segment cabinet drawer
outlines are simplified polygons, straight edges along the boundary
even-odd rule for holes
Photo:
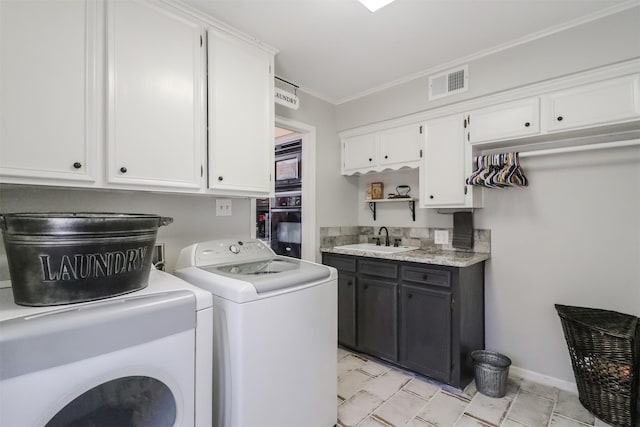
[[[361,274],[376,276],[395,279],[398,277],[398,265],[394,263],[384,262],[378,260],[358,259],[358,272]]]
[[[402,266],[401,271],[401,279],[403,280],[431,285],[450,287],[450,272],[441,270],[414,267]]]
[[[351,257],[333,255],[329,254],[325,254],[323,259],[323,263],[333,267],[340,271],[351,272],[356,272],[356,259]]]

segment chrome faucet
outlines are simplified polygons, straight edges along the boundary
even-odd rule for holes
[[[390,246],[389,238],[389,234],[388,230],[386,226],[381,226],[383,227],[380,227],[378,235],[381,235],[383,230],[386,232],[385,239],[385,246]]]

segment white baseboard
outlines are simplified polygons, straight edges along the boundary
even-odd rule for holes
[[[541,384],[558,388],[558,389],[577,394],[577,387],[575,383],[548,376],[532,371],[515,366],[511,366],[509,369],[509,373],[521,378]]]

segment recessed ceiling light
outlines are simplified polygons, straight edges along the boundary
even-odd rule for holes
[[[395,0],[359,0],[364,6],[372,12],[374,12],[383,7]]]

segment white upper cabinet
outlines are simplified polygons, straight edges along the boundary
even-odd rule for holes
[[[416,167],[419,165],[421,145],[420,125],[409,125],[386,130],[379,132],[380,144],[380,164],[384,167]]]
[[[201,188],[201,161],[204,144],[204,63],[203,32],[199,25],[151,2],[133,1],[111,1],[107,3],[108,125],[108,149],[107,178],[109,183],[143,186],[197,189]]]
[[[0,6],[0,173],[3,182],[17,182],[46,183],[53,179],[55,184],[90,186],[96,177],[94,144],[96,136],[94,101],[95,91],[94,70],[96,12],[94,2],[77,0],[65,1],[35,1],[1,0]]]
[[[640,119],[640,76],[636,74],[555,92],[543,97],[543,115],[547,130],[551,132],[577,129]]]
[[[467,130],[467,139],[469,143],[476,144],[525,137],[540,134],[540,126],[539,97],[496,105],[471,111],[467,116],[464,123]]]
[[[420,207],[461,206],[465,204],[465,148],[463,120],[463,115],[459,114],[429,121],[425,125],[425,148],[420,172]]]
[[[209,187],[217,193],[226,193],[256,195],[267,195],[273,192],[274,140],[273,55],[243,41],[216,30],[208,30],[209,151]]]
[[[404,167],[415,168],[419,166],[421,145],[420,125],[412,124],[359,135],[342,137],[342,175],[349,175],[357,173],[378,172],[388,169],[396,170]]]
[[[376,133],[370,133],[351,137],[343,139],[342,154],[342,173],[347,175],[362,171],[373,170],[378,164],[378,145],[379,135]]]

